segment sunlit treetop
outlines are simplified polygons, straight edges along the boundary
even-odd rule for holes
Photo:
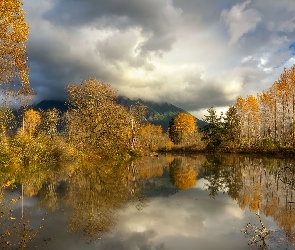
[[[0,62],[0,88],[5,91],[6,94],[11,95],[18,96],[20,95],[27,96],[32,94],[32,90],[30,86],[29,77],[29,72],[27,62],[26,43],[29,32],[29,27],[25,20],[25,14],[22,8],[22,3],[17,0],[0,0],[0,55],[1,53]]]

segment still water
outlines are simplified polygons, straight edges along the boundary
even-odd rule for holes
[[[16,249],[20,245],[27,249],[52,249],[151,250],[242,249],[295,249],[295,161],[291,159],[282,159],[265,157],[238,155],[206,155],[182,156],[161,155],[157,157],[145,157],[136,161],[120,164],[94,162],[68,163],[51,169],[27,169],[26,174],[16,178],[20,184],[2,190],[0,234],[1,249]],[[7,183],[7,179],[2,179],[2,183]]]

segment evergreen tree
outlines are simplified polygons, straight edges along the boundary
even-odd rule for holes
[[[208,111],[209,115],[205,115],[205,122],[207,122],[207,125],[202,128],[201,130],[203,133],[202,140],[207,144],[206,148],[209,150],[213,150],[213,151],[221,147],[221,145],[226,139],[223,118],[224,120],[222,112],[220,116],[219,117],[216,113],[216,112],[212,106]]]

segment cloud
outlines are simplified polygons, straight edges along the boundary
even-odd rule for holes
[[[231,37],[230,42],[230,44],[233,44],[237,42],[243,35],[251,31],[255,30],[256,27],[258,23],[262,20],[261,15],[257,10],[250,8],[246,8],[251,4],[251,0],[247,0],[241,4],[237,4],[233,6],[230,10],[223,10],[221,14],[221,18],[225,23],[229,29],[229,33]]]
[[[125,30],[139,28],[146,39],[141,45],[142,52],[153,52],[166,51],[170,49],[175,39],[173,35],[173,29],[181,12],[174,7],[169,0],[160,1],[152,0],[147,2],[143,0],[138,1],[134,0],[121,1],[115,0],[104,0],[102,1],[86,0],[82,2],[74,0],[61,0],[56,2],[56,3],[52,9],[43,14],[45,18],[56,25],[73,28],[75,29],[82,26],[89,26],[100,30],[109,27],[114,29]]]
[[[212,106],[222,109],[234,103],[238,96],[245,96],[267,90],[279,76],[284,67],[293,66],[295,37],[294,28],[295,2],[291,0],[271,1],[266,5],[264,0],[251,1],[239,0],[214,1],[190,0],[165,0],[161,1],[127,0],[123,2],[116,0],[104,0],[100,1],[90,0],[81,1],[73,0],[41,0],[33,3],[28,0],[24,0],[24,6],[30,28],[30,34],[28,42],[28,52],[31,83],[38,95],[36,102],[45,99],[57,99],[64,100],[66,96],[65,88],[70,83],[77,83],[91,76],[110,84],[122,95],[132,98],[139,98],[156,101],[166,101],[197,114]]]

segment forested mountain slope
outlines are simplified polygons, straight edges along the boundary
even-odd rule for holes
[[[173,116],[175,116],[177,113],[188,112],[169,103],[159,103],[148,101],[144,101],[139,99],[137,100],[132,100],[123,96],[119,96],[117,99],[118,104],[124,105],[127,109],[139,102],[144,105],[148,107],[148,111],[146,117],[147,121],[153,124],[157,125],[161,125],[164,131],[167,131],[169,124],[169,122]],[[55,108],[61,111],[61,112],[65,112],[67,109],[66,103],[62,101],[50,100],[44,100],[34,106],[34,109],[40,109],[45,110]],[[202,127],[207,124],[204,121],[197,119],[198,121],[197,123],[198,127]]]

